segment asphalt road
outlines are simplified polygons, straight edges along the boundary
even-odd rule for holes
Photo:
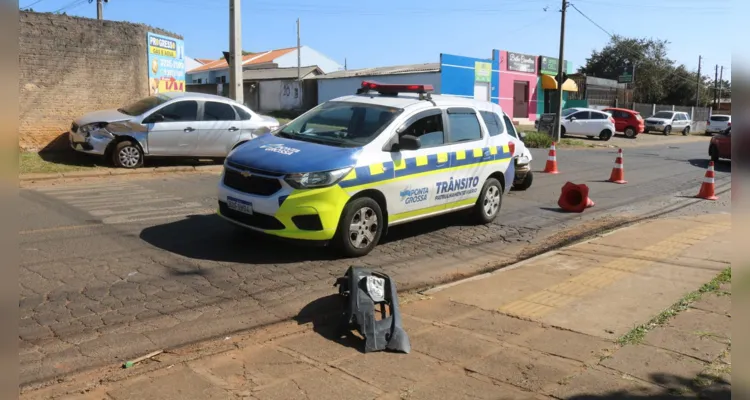
[[[629,149],[625,155],[625,186],[607,182],[617,151],[610,149],[558,150],[559,175],[536,174],[531,189],[506,195],[500,217],[491,226],[469,226],[463,213],[397,227],[370,255],[356,260],[338,259],[328,249],[293,246],[242,232],[214,215],[216,175],[177,175],[146,179],[115,179],[91,181],[62,186],[40,186],[21,190],[21,243],[19,347],[21,385],[26,385],[55,378],[76,370],[117,362],[152,351],[215,337],[292,317],[332,291],[331,284],[351,263],[381,268],[398,280],[400,288],[420,287],[475,272],[478,264],[467,261],[532,244],[551,232],[574,227],[588,220],[621,215],[639,215],[670,207],[688,206],[699,189],[707,163],[707,142]],[[561,186],[567,181],[588,184],[596,206],[581,214],[560,213],[556,205]],[[681,210],[690,213],[729,211],[729,192],[718,202],[701,201]],[[717,190],[730,187],[730,163],[717,164]],[[534,150],[534,171],[543,168],[547,150]]]

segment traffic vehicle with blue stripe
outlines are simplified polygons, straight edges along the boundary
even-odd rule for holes
[[[431,85],[387,85],[365,81],[356,94],[335,99],[319,105],[270,134],[253,139],[235,149],[227,156],[218,191],[219,215],[238,225],[282,238],[319,242],[335,245],[347,256],[361,256],[370,252],[389,228],[395,225],[454,211],[471,209],[475,220],[484,224],[492,222],[500,211],[503,195],[510,190],[515,178],[513,157],[517,138],[508,134],[506,116],[498,104],[453,96],[433,95]]]

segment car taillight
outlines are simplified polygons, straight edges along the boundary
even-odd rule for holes
[[[615,121],[613,117],[609,117],[609,121],[612,123],[615,123]]]
[[[514,142],[510,141],[508,145],[511,157],[515,154],[515,146]]]
[[[731,127],[731,122],[728,122],[727,126],[730,127]]]
[[[707,125],[710,125],[710,120],[707,120]]]

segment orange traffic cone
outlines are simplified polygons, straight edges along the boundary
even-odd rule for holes
[[[553,142],[549,150],[548,157],[545,168],[543,172],[553,174],[558,174],[559,172],[557,168],[556,153],[555,143]]]
[[[715,185],[714,162],[710,161],[707,169],[699,192],[696,197],[708,200],[717,200],[718,198],[715,194]]]
[[[618,149],[618,155],[611,173],[611,175],[608,181],[613,183],[624,184],[628,182],[624,178],[623,157],[623,153],[622,149]]]
[[[558,206],[565,211],[582,213],[586,208],[593,207],[596,203],[588,197],[589,189],[587,185],[583,184],[578,185],[568,181],[562,188],[560,197],[558,201]]]

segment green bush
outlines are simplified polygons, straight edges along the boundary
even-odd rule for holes
[[[524,133],[525,135],[522,139],[527,148],[549,148],[552,143],[552,138],[547,134],[543,132],[530,131]]]

